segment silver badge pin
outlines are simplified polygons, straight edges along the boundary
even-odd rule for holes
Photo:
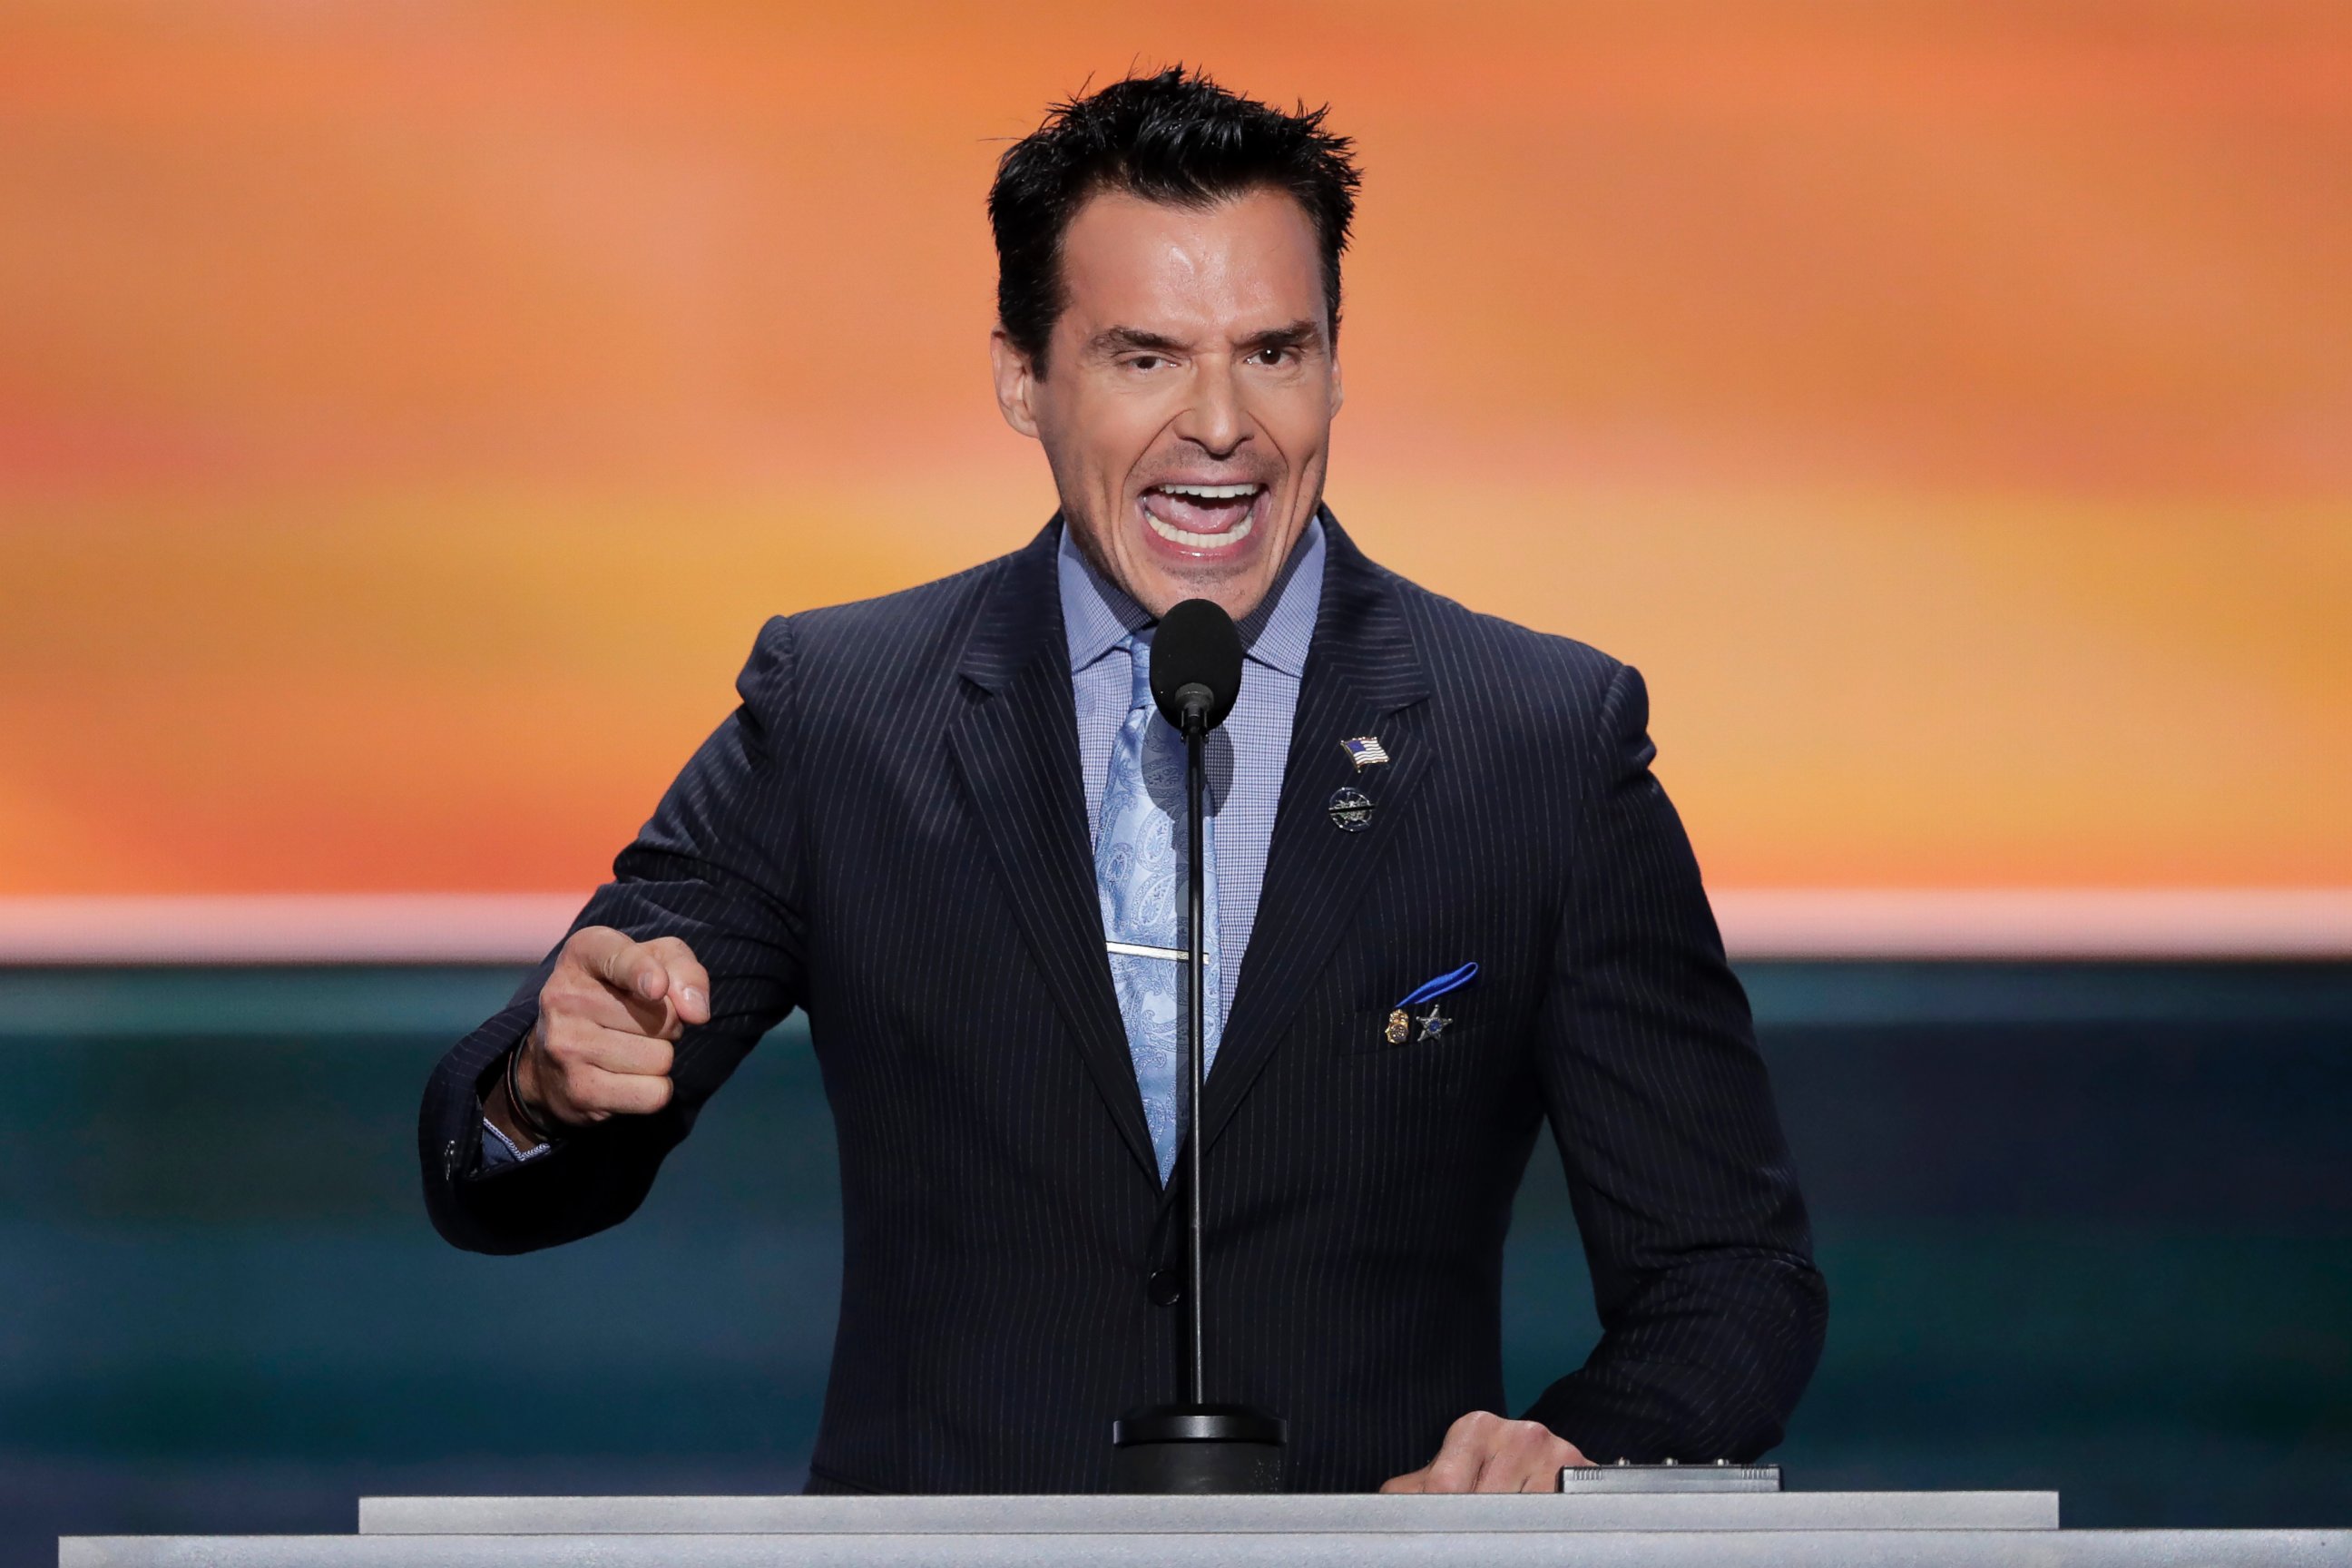
[[[1442,1014],[1438,1006],[1433,1002],[1427,1014],[1419,1020],[1421,1026],[1421,1039],[1424,1041],[1435,1039],[1450,1026],[1452,1020]]]
[[[1391,759],[1376,736],[1364,736],[1343,740],[1339,743],[1342,749],[1349,756],[1359,773],[1365,768],[1387,763]]]
[[[1334,825],[1344,831],[1360,833],[1370,826],[1375,805],[1370,797],[1352,786],[1342,786],[1329,797],[1327,812]]]

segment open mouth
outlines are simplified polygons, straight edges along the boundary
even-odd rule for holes
[[[1267,488],[1256,482],[1211,483],[1172,482],[1150,487],[1140,496],[1140,507],[1150,530],[1174,547],[1190,552],[1222,552],[1234,548],[1246,540],[1255,528]]]

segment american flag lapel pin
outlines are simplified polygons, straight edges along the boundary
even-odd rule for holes
[[[1389,763],[1390,757],[1376,736],[1363,736],[1342,740],[1339,743],[1353,763],[1355,769],[1359,773],[1367,768]]]

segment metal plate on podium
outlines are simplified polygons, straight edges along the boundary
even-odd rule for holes
[[[1711,1493],[1779,1493],[1781,1489],[1781,1472],[1778,1464],[1736,1465],[1722,1459],[1709,1465],[1678,1465],[1671,1461],[1661,1464],[1630,1465],[1622,1460],[1612,1465],[1566,1467],[1560,1472],[1560,1492],[1579,1495],[1618,1494],[1687,1495]]]

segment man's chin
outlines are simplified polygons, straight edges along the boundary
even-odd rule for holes
[[[1138,580],[1123,584],[1137,602],[1157,617],[1185,599],[1204,598],[1218,604],[1237,619],[1248,614],[1264,596],[1272,576],[1265,549],[1256,540],[1242,542],[1241,548],[1212,556],[1158,551],[1143,545],[1136,550],[1128,576]]]

